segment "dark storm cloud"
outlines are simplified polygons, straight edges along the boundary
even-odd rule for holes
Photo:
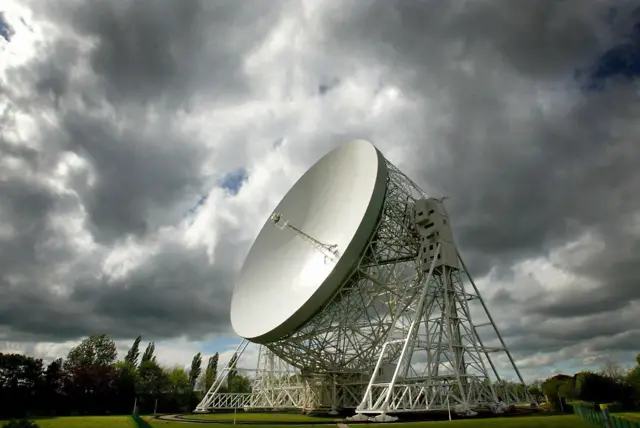
[[[626,40],[636,20],[633,2],[620,2],[614,23],[608,2],[543,1],[518,3],[490,2],[450,2],[352,1],[347,13],[344,9],[327,16],[326,46],[383,68],[388,82],[398,85],[417,100],[424,96],[438,105],[435,113],[443,117],[437,127],[417,127],[430,144],[416,143],[416,158],[422,160],[421,177],[416,177],[429,193],[449,196],[448,205],[462,252],[467,257],[470,270],[476,277],[493,268],[503,272],[518,260],[547,254],[551,249],[590,231],[627,227],[640,207],[637,191],[640,187],[640,149],[637,144],[640,100],[634,85],[625,81],[611,82],[605,92],[582,92],[574,73],[598,63],[616,45]],[[598,317],[583,319],[562,337],[557,327],[539,323],[536,335],[560,347],[599,335],[610,335],[634,327],[623,321],[618,311],[640,296],[635,278],[640,277],[640,250],[635,233],[600,233],[606,248],[581,265],[567,268],[598,283],[596,291],[575,285],[565,292],[551,293],[540,289],[540,296],[515,303],[534,314],[570,320],[574,316],[607,312],[607,329],[598,329]],[[549,97],[550,106],[542,108],[539,92],[565,91],[565,99]],[[504,290],[491,300],[497,308],[516,297]],[[540,342],[525,334],[529,346]],[[528,112],[517,113],[528,102]]]
[[[6,42],[10,42],[14,32],[12,28],[7,22],[5,18],[4,13],[0,12],[0,37],[2,37]]]
[[[578,94],[567,109],[549,114],[540,109],[525,117],[513,117],[508,98],[521,89],[515,79],[524,79],[532,85],[552,79],[567,82],[566,89],[571,90],[571,75],[577,66],[594,60],[609,38],[604,25],[609,6],[594,2],[590,8],[577,10],[574,2],[547,1],[508,5],[493,2],[453,3],[439,8],[432,2],[380,2],[365,2],[350,14],[336,18],[328,33],[340,42],[341,49],[354,54],[355,50],[388,68],[387,78],[406,87],[409,93],[433,96],[425,82],[436,76],[442,99],[441,112],[448,121],[439,129],[425,129],[430,145],[419,145],[427,160],[436,156],[438,162],[425,164],[426,177],[421,179],[427,186],[451,197],[449,204],[464,248],[502,257],[506,255],[524,256],[539,253],[550,239],[562,241],[587,225],[601,222],[607,211],[622,204],[624,216],[638,206],[631,189],[637,188],[637,164],[639,153],[629,134],[636,131],[632,126],[640,105],[637,95],[627,87],[617,87],[604,94]],[[470,75],[460,68],[466,60],[473,65]],[[532,90],[522,95],[535,95]]]
[[[213,333],[225,333],[227,329],[229,315],[227,289],[220,285],[232,283],[232,273],[210,266],[201,251],[186,251],[182,248],[173,248],[169,245],[161,252],[137,267],[124,278],[112,279],[106,276],[87,273],[78,279],[70,296],[59,296],[50,289],[32,283],[22,284],[18,287],[12,287],[5,283],[0,283],[0,291],[4,296],[0,303],[0,325],[10,325],[12,339],[33,340],[70,340],[97,332],[106,331],[117,339],[127,339],[142,334],[150,338],[166,338],[183,336],[198,339]]]
[[[505,107],[487,115],[478,109],[477,114],[461,112],[452,125],[449,135],[451,161],[444,165],[448,169],[435,171],[430,177],[433,182],[440,177],[450,178],[441,185],[447,194],[452,195],[452,212],[458,219],[460,240],[465,247],[494,257],[493,262],[506,261],[537,254],[599,225],[623,221],[638,208],[638,200],[632,196],[640,183],[640,173],[635,166],[640,159],[633,137],[637,131],[633,124],[640,100],[625,88],[616,88],[606,93],[581,96],[567,113],[560,117],[541,113],[523,120],[510,119]],[[483,121],[494,121],[491,133],[486,140],[464,135],[463,127]],[[453,171],[464,171],[464,175],[453,175]]]
[[[499,289],[493,294],[492,299],[493,303],[498,304],[510,304],[514,302],[515,301],[508,291],[503,289]]]
[[[24,179],[16,178],[0,180],[0,203],[2,218],[11,220],[12,236],[5,238],[0,238],[0,261],[2,265],[3,274],[12,273],[19,273],[33,264],[38,262],[38,247],[53,234],[49,222],[49,214],[53,211],[56,198],[48,189]]]
[[[166,124],[147,121],[127,123],[128,119],[120,116],[117,128],[111,120],[98,120],[75,112],[64,117],[64,127],[69,137],[69,148],[90,162],[97,176],[96,185],[83,193],[85,205],[92,222],[94,236],[100,241],[113,239],[129,234],[144,235],[149,229],[148,222],[154,210],[160,210],[164,207],[171,207],[173,203],[199,188],[202,149],[190,143],[186,138],[166,128]],[[164,219],[175,222],[175,218]]]
[[[321,83],[318,86],[318,93],[322,96],[326,95],[326,94],[340,85],[340,79],[336,78],[331,78],[333,79],[326,79]]]
[[[382,82],[399,86],[423,111],[398,124],[412,139],[411,176],[432,195],[447,195],[457,237],[472,274],[478,277],[493,268],[497,279],[515,278],[510,266],[526,258],[541,256],[590,230],[603,241],[605,249],[576,264],[562,266],[598,285],[589,291],[576,282],[565,292],[551,292],[533,283],[524,291],[518,285],[492,293],[489,304],[508,343],[521,354],[558,350],[586,341],[595,351],[606,348],[629,349],[634,338],[628,304],[638,298],[639,250],[633,233],[625,233],[640,205],[636,194],[640,186],[640,151],[637,144],[640,99],[629,82],[613,82],[602,92],[582,91],[574,72],[589,68],[626,37],[633,25],[631,2],[620,2],[612,21],[609,2],[555,1],[522,2],[350,1],[323,18],[323,49],[328,58],[382,71]],[[73,151],[88,162],[96,180],[92,188],[81,174],[71,184],[82,200],[64,201],[41,182],[31,182],[31,189],[19,190],[16,176],[5,183],[3,209],[16,197],[15,212],[4,214],[11,224],[29,226],[2,254],[3,266],[18,263],[19,249],[27,254],[19,260],[38,261],[42,270],[27,279],[29,286],[17,286],[6,274],[0,284],[0,325],[9,325],[21,337],[71,338],[105,328],[121,339],[151,332],[159,337],[172,337],[188,332],[195,337],[228,325],[229,285],[236,260],[227,237],[223,254],[231,258],[209,266],[203,254],[167,247],[120,280],[99,277],[100,262],[75,268],[70,297],[50,292],[44,271],[64,265],[36,255],[37,242],[67,241],[49,226],[52,213],[66,212],[65,204],[82,204],[89,215],[86,226],[97,240],[109,245],[134,235],[141,239],[158,227],[171,223],[174,207],[190,193],[202,194],[201,152],[171,123],[177,112],[190,111],[189,99],[204,98],[241,103],[250,97],[251,85],[244,79],[242,56],[259,46],[283,9],[272,2],[77,1],[34,3],[41,14],[73,30],[93,45],[88,60],[96,79],[71,76],[67,69],[80,58],[79,47],[68,39],[57,40],[33,63],[12,73],[13,79],[34,92],[11,99],[26,111],[36,111],[44,104],[57,108],[57,126],[43,126],[45,145],[37,152],[0,143],[0,151],[23,157],[30,168],[44,173],[63,150]],[[369,137],[366,130],[329,129],[310,146],[293,148],[309,164],[344,139]],[[320,81],[316,92],[327,97],[338,92],[348,75],[335,80]],[[32,318],[20,317],[26,307],[37,313]]]
[[[619,220],[610,224],[605,224],[600,228],[604,231],[598,236],[606,245],[604,252],[592,252],[589,258],[579,265],[570,267],[572,271],[581,276],[577,281],[553,296],[543,296],[539,299],[528,302],[529,311],[550,316],[562,316],[573,317],[606,313],[615,318],[617,312],[628,307],[631,303],[640,299],[640,288],[638,284],[638,271],[640,264],[640,241],[626,230],[626,224]],[[597,283],[599,287],[595,288],[584,283],[580,278],[587,278]],[[631,323],[630,327],[640,328],[640,322]]]
[[[620,78],[632,80],[640,76],[640,6],[631,13],[627,14],[619,14],[617,9],[613,8],[610,9],[610,25],[615,28],[623,29],[629,29],[623,40],[604,52],[592,66],[586,70],[580,70],[577,76],[581,77],[586,74],[586,88],[591,89],[602,90],[611,80]]]
[[[47,288],[38,283],[31,282],[15,287],[8,284],[5,276],[0,284],[0,291],[4,297],[0,301],[0,326],[6,326],[11,330],[2,338],[12,341],[26,341],[31,340],[48,341],[62,341],[66,339],[75,339],[92,332],[103,331],[100,320],[93,316],[87,308],[71,305],[67,298],[56,296]]]
[[[176,116],[190,109],[189,100],[241,101],[251,89],[242,70],[245,53],[260,45],[280,12],[278,3],[256,3],[251,7],[234,2],[199,2],[189,0],[177,2],[163,1],[31,2],[37,18],[53,22],[65,33],[38,46],[38,54],[29,63],[8,70],[6,85],[0,88],[0,96],[11,106],[1,113],[0,156],[18,159],[24,167],[5,172],[0,183],[0,213],[12,232],[2,236],[0,255],[0,329],[5,340],[53,340],[71,339],[102,330],[120,339],[142,334],[160,339],[188,335],[194,338],[227,330],[229,297],[236,261],[235,240],[222,243],[228,250],[217,256],[218,267],[210,266],[205,250],[178,248],[175,243],[164,243],[150,258],[121,278],[114,279],[101,273],[108,249],[129,239],[144,240],[161,227],[176,225],[184,213],[181,204],[210,189],[204,187],[201,169],[206,150],[176,126]],[[73,152],[87,163],[88,167],[72,173],[66,184],[78,197],[55,189],[49,180],[61,158]],[[89,253],[59,226],[81,210],[88,214],[83,226],[100,246]],[[15,112],[30,114],[38,123],[37,140],[14,142]],[[91,75],[69,72],[82,63],[87,48]]]
[[[16,150],[16,145],[0,145],[0,158],[26,161],[27,167],[12,173],[4,169],[0,175],[0,216],[3,220],[3,228],[9,227],[10,233],[0,237],[0,331],[8,331],[0,334],[3,339],[14,340],[21,338],[64,338],[84,330],[87,324],[96,325],[82,308],[69,305],[68,300],[57,295],[51,289],[55,285],[56,271],[62,267],[70,267],[69,263],[78,256],[78,251],[55,223],[54,218],[64,218],[78,208],[78,201],[69,195],[57,191],[37,177],[36,172],[44,162],[40,153],[28,149]]]
[[[69,72],[69,68],[77,64],[81,54],[78,47],[77,41],[62,36],[49,43],[39,47],[39,55],[25,65],[7,69],[7,86],[3,87],[0,83],[0,94],[9,97],[9,106],[18,107],[24,111],[31,113],[38,111],[53,101],[56,108],[61,97],[69,90],[70,80],[73,80],[76,86],[75,92],[86,98],[90,93],[85,93],[88,89],[85,84]]]
[[[279,15],[280,2],[255,2],[242,4],[232,1],[209,2],[197,0],[170,1],[166,0],[120,1],[97,0],[92,2],[78,1],[55,1],[34,3],[38,11],[48,19],[54,18],[96,45],[90,52],[91,67],[104,86],[107,98],[112,102],[160,103],[175,107],[187,102],[189,98],[213,98],[222,101],[247,95],[249,88],[242,68],[244,55],[261,43],[264,36]]]
[[[606,21],[610,6],[605,2],[591,2],[587,5],[578,1],[547,0],[517,4],[506,4],[499,2],[443,2],[423,0],[408,2],[398,0],[350,1],[343,2],[350,7],[334,10],[327,18],[327,43],[339,42],[333,49],[353,54],[393,70],[396,77],[394,83],[404,83],[412,90],[418,90],[427,77],[443,77],[442,83],[447,84],[446,74],[458,68],[461,62],[469,60],[484,73],[492,66],[497,54],[506,61],[510,71],[535,79],[562,78],[562,73],[571,72],[579,65],[592,59],[594,54],[603,50],[611,37]],[[621,15],[625,8],[620,7]]]
[[[90,305],[95,314],[104,321],[109,331],[117,332],[122,338],[133,337],[144,331],[147,336],[161,338],[185,335],[190,338],[199,339],[212,333],[227,332],[229,315],[228,287],[233,282],[233,274],[227,269],[211,266],[206,259],[206,254],[200,250],[187,252],[183,247],[167,245],[163,252],[148,260],[124,279],[98,284],[78,284],[70,300],[72,304]],[[224,267],[224,262],[218,265]]]
[[[100,242],[108,242],[130,234],[143,235],[151,228],[177,220],[171,209],[174,203],[202,191],[201,168],[204,157],[201,148],[172,126],[176,110],[163,111],[161,106],[188,109],[188,97],[212,97],[221,102],[228,97],[240,97],[249,90],[242,69],[243,54],[262,42],[262,38],[278,16],[278,5],[244,7],[234,2],[203,2],[188,0],[179,2],[164,1],[120,2],[33,2],[38,16],[69,27],[92,44],[89,61],[97,79],[70,79],[69,67],[77,63],[80,49],[77,41],[65,36],[55,40],[42,55],[27,66],[12,72],[13,80],[32,86],[41,95],[50,96],[60,111],[58,118],[61,127],[51,136],[61,150],[72,150],[90,163],[96,176],[96,187],[82,191],[84,205],[90,215],[92,233]],[[108,115],[104,117],[104,97],[112,104]],[[31,110],[33,98],[19,100]],[[81,108],[72,107],[72,102],[79,103]]]
[[[48,169],[52,162],[50,153],[24,145],[15,144],[9,137],[15,125],[15,111],[9,106],[0,118],[0,160],[9,163],[14,163],[13,167],[3,166],[0,170],[0,215],[2,226],[8,233],[0,235],[0,284],[3,277],[9,276],[23,283],[29,273],[44,272],[52,265],[62,260],[66,261],[74,252],[66,242],[58,240],[59,229],[52,221],[53,216],[65,216],[77,209],[78,201],[73,197],[53,188],[43,180],[39,173]]]
[[[178,219],[173,211],[173,205],[196,191],[201,191],[202,182],[200,177],[204,148],[195,144],[188,136],[174,127],[174,116],[150,117],[147,110],[126,106],[110,108],[106,114],[99,104],[99,91],[86,88],[82,81],[71,87],[59,64],[61,51],[67,53],[69,59],[77,57],[68,46],[56,45],[50,53],[55,58],[49,62],[38,59],[26,67],[26,73],[14,69],[11,74],[15,82],[33,87],[37,97],[20,95],[13,91],[7,93],[7,97],[13,106],[39,116],[39,125],[44,137],[38,150],[17,145],[4,145],[6,150],[21,150],[34,170],[51,172],[61,155],[67,152],[75,153],[89,164],[91,172],[78,175],[71,181],[71,188],[79,193],[81,201],[89,216],[89,226],[96,240],[107,244],[130,234],[142,236],[151,228],[172,223]],[[56,123],[45,120],[41,116],[49,104],[57,114]],[[9,111],[5,122],[11,124],[13,112]],[[68,107],[74,101],[80,104],[80,108]],[[96,183],[89,185],[90,175],[94,177]]]

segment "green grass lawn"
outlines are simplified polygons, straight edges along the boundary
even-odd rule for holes
[[[359,426],[373,428],[373,427],[394,428],[488,428],[492,427],[505,428],[593,428],[593,425],[574,415],[566,416],[539,416],[474,419],[451,421],[442,421],[428,422],[362,425],[351,424],[351,428]],[[217,424],[213,426],[206,423],[191,423],[171,422],[156,420],[150,420],[151,425],[156,428],[202,428],[206,427],[213,428],[231,428],[234,424]],[[301,425],[297,426],[291,425],[286,426],[274,424],[269,426],[261,425],[260,427],[297,428],[310,427],[310,425]]]
[[[614,416],[627,419],[640,421],[640,412],[623,412],[619,413],[613,413]]]
[[[234,421],[234,415],[237,421],[264,421],[293,422],[323,422],[330,423],[333,421],[342,420],[341,418],[328,416],[308,416],[297,413],[266,413],[268,412],[259,413],[243,412],[231,413],[194,414],[190,415],[185,415],[186,418],[208,420],[225,420]]]
[[[591,424],[574,415],[558,416],[537,416],[508,417],[498,418],[470,419],[450,421],[445,421],[423,422],[413,424],[409,423],[392,424],[394,428],[415,428],[419,427],[430,428],[488,428],[492,427],[511,428],[594,428]],[[392,426],[384,424],[388,427]]]
[[[493,427],[504,428],[593,428],[593,425],[574,415],[565,416],[538,416],[472,419],[452,421],[443,421],[408,423],[362,425],[368,427],[379,426],[383,428],[489,428]],[[135,424],[130,416],[79,416],[77,417],[40,418],[34,419],[41,428],[134,428]],[[239,428],[231,423],[227,424],[191,423],[162,421],[146,416],[142,418],[146,420],[155,428]],[[262,428],[310,428],[312,425],[279,425],[275,423],[271,425],[261,425]],[[298,421],[309,420],[309,417],[293,414],[288,416],[299,419],[287,419],[293,422]],[[626,413],[624,417],[632,417],[640,419],[640,413]],[[323,423],[327,419],[320,417],[310,419]],[[282,420],[282,414],[272,415]],[[266,415],[262,413],[263,421]],[[0,421],[1,428],[4,421]],[[353,423],[352,427],[358,426]],[[215,415],[207,415],[211,417]]]
[[[74,417],[37,418],[31,419],[38,424],[40,428],[132,428],[137,427],[130,416],[78,416]],[[0,428],[4,423],[6,421],[0,421]]]

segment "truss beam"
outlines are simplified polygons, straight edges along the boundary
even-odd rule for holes
[[[432,218],[449,221],[441,201],[427,197],[421,189],[387,161],[388,174],[385,201],[377,225],[352,274],[327,304],[296,332],[260,348],[258,366],[252,378],[252,394],[224,394],[219,391],[230,368],[225,368],[196,410],[209,411],[232,408],[325,410],[333,412],[343,408],[355,409],[356,419],[393,420],[392,414],[449,410],[469,414],[480,408],[489,408],[499,413],[509,404],[532,403],[521,375],[455,245],[449,227],[434,230]],[[314,246],[329,260],[338,255],[336,247],[316,240],[288,223],[275,213],[271,220],[279,227],[286,228]],[[492,355],[506,354],[519,382],[511,383],[503,381]],[[470,306],[478,304],[489,321],[473,323]],[[498,343],[484,343],[478,331],[481,327],[494,332]],[[433,216],[430,210],[416,210],[418,205],[435,207]],[[247,346],[241,344],[237,352],[242,353]]]

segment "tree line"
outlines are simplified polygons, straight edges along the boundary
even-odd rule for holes
[[[77,346],[70,350],[65,359],[57,359],[45,365],[43,360],[19,354],[0,354],[0,419],[40,416],[130,414],[134,409],[134,402],[141,413],[162,412],[188,412],[194,409],[218,375],[219,353],[212,355],[203,370],[201,352],[193,357],[190,368],[161,366],[156,359],[154,342],[149,342],[144,351],[140,356],[141,337],[136,338],[123,360],[118,361],[116,343],[104,333],[87,337]],[[225,384],[220,389],[224,392],[250,392],[250,380],[233,370]]]
[[[87,337],[70,351],[65,359],[57,359],[45,366],[43,360],[19,354],[0,354],[0,419],[39,416],[130,414],[134,409],[135,402],[139,413],[164,412],[186,413],[193,410],[218,376],[219,353],[212,355],[204,368],[201,353],[194,355],[190,368],[161,366],[156,359],[154,342],[149,342],[140,356],[141,337],[137,337],[123,359],[118,362],[116,343],[106,335],[100,334]],[[600,372],[582,371],[572,375],[559,374],[531,385],[528,391],[537,402],[547,402],[556,409],[567,412],[571,402],[617,403],[623,408],[640,409],[640,353],[634,367],[627,371],[612,363],[607,363]],[[251,392],[250,380],[232,368],[220,392]],[[230,366],[234,367],[237,356],[233,355]]]
[[[559,374],[530,386],[530,395],[539,402],[545,401],[556,410],[566,412],[570,410],[571,403],[594,404],[615,404],[621,408],[628,409],[640,409],[640,353],[636,358],[636,366],[628,370],[623,369],[617,364],[610,362],[606,363],[600,371],[581,371],[573,375]]]

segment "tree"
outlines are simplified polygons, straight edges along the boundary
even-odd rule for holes
[[[629,385],[632,390],[632,399],[636,407],[640,407],[640,366],[637,366],[630,371],[627,377],[627,381]]]
[[[608,378],[615,382],[619,382],[620,383],[624,381],[625,375],[624,369],[617,363],[612,361],[606,361],[602,368],[601,373],[604,377]]]
[[[558,388],[558,396],[565,400],[573,399],[577,398],[575,379],[572,376],[561,383]]]
[[[47,366],[45,373],[45,384],[49,387],[52,392],[58,393],[62,393],[63,382],[64,380],[63,361],[61,358],[54,360]]]
[[[168,377],[171,393],[175,395],[185,395],[191,391],[191,387],[190,378],[187,372],[184,368],[180,367],[174,367],[168,371]]]
[[[218,363],[219,359],[219,353],[216,352],[214,355],[209,358],[203,382],[204,390],[206,392],[209,390],[215,381],[217,376]]]
[[[246,376],[236,374],[230,379],[229,386],[229,393],[247,393],[251,392],[251,384],[249,380]]]
[[[166,396],[170,393],[170,383],[168,374],[156,361],[154,357],[141,362],[138,370],[140,378],[138,387],[139,395],[138,405],[141,413],[147,413],[152,412],[156,409],[155,405],[157,401],[163,401]],[[167,410],[161,402],[158,406],[158,408]]]
[[[529,393],[534,400],[539,403],[543,397],[544,395],[542,392],[541,388],[537,385],[534,384],[529,386]]]
[[[139,368],[139,389],[142,394],[156,398],[161,394],[169,389],[169,380],[166,372],[159,365],[154,358],[148,359],[141,362]]]
[[[63,400],[64,376],[63,363],[62,359],[56,359],[49,364],[46,369],[44,378],[43,397],[47,407],[47,413],[54,415],[61,411],[65,410],[62,402]]]
[[[131,412],[135,400],[141,412],[152,412],[157,401],[157,410],[165,412],[183,413],[193,409],[202,398],[201,392],[192,390],[194,378],[209,379],[203,385],[213,382],[217,377],[219,357],[217,353],[208,358],[206,370],[202,365],[202,355],[198,354],[193,358],[191,370],[180,367],[165,369],[156,362],[154,341],[149,343],[144,353],[140,353],[140,337],[134,341],[125,358],[116,362],[117,351],[115,342],[106,335],[98,334],[87,337],[69,352],[66,359],[56,359],[45,367],[41,360],[17,354],[0,354],[0,420],[30,416],[44,416],[122,414]],[[237,355],[233,355],[230,363],[231,369],[229,383],[222,385],[224,391],[243,393],[252,391],[249,379],[237,373]]]
[[[42,359],[36,359],[20,354],[0,354],[0,388],[4,389],[33,388],[37,386],[43,367]]]
[[[34,422],[29,420],[23,419],[12,419],[14,420],[10,420],[1,426],[3,427],[1,428],[39,428],[39,426]]]
[[[150,361],[156,361],[154,354],[155,350],[155,343],[153,342],[149,342],[149,343],[143,354],[143,355],[141,359],[140,364],[141,366],[143,362]]]
[[[37,410],[41,411],[43,409],[35,407],[41,404],[34,395],[41,389],[43,366],[42,360],[33,358],[19,354],[4,354],[0,353],[0,404],[0,417],[21,417],[31,410]]]
[[[233,383],[233,379],[237,374],[237,365],[238,357],[237,353],[234,353],[231,358],[228,364],[227,383],[227,387],[229,391],[231,390]]]
[[[63,365],[66,375],[65,390],[77,406],[90,413],[99,414],[109,411],[113,403],[113,397],[116,393],[117,374],[113,365],[116,360],[117,349],[114,341],[104,334],[91,335],[70,351]]]
[[[174,367],[168,371],[168,375],[170,395],[170,401],[179,411],[187,412],[192,408],[190,405],[191,397],[193,393],[189,375],[185,369],[181,367]]]
[[[197,353],[192,360],[191,367],[189,373],[189,382],[191,386],[191,390],[194,390],[196,382],[199,377],[201,372],[202,358],[201,353]]]
[[[606,403],[618,403],[624,408],[632,406],[633,400],[633,387],[628,383],[628,378],[619,380],[613,379],[600,373],[595,373],[586,371],[575,374],[575,398],[582,401],[601,404]]]
[[[128,411],[141,391],[141,379],[138,369],[134,365],[127,361],[118,361],[114,366],[117,376],[116,385],[117,383],[118,406],[124,410]]]
[[[546,397],[548,403],[556,409],[564,410],[566,395],[571,388],[568,384],[572,377],[564,374],[560,374],[546,380],[542,385],[542,391]]]
[[[88,337],[70,351],[65,362],[65,367],[71,368],[78,367],[100,366],[104,367],[112,364],[116,361],[117,353],[116,343],[104,334],[96,334]]]
[[[139,347],[141,340],[141,336],[138,336],[134,341],[133,345],[132,346],[125,357],[124,361],[135,367],[136,366],[138,365],[139,351]]]

